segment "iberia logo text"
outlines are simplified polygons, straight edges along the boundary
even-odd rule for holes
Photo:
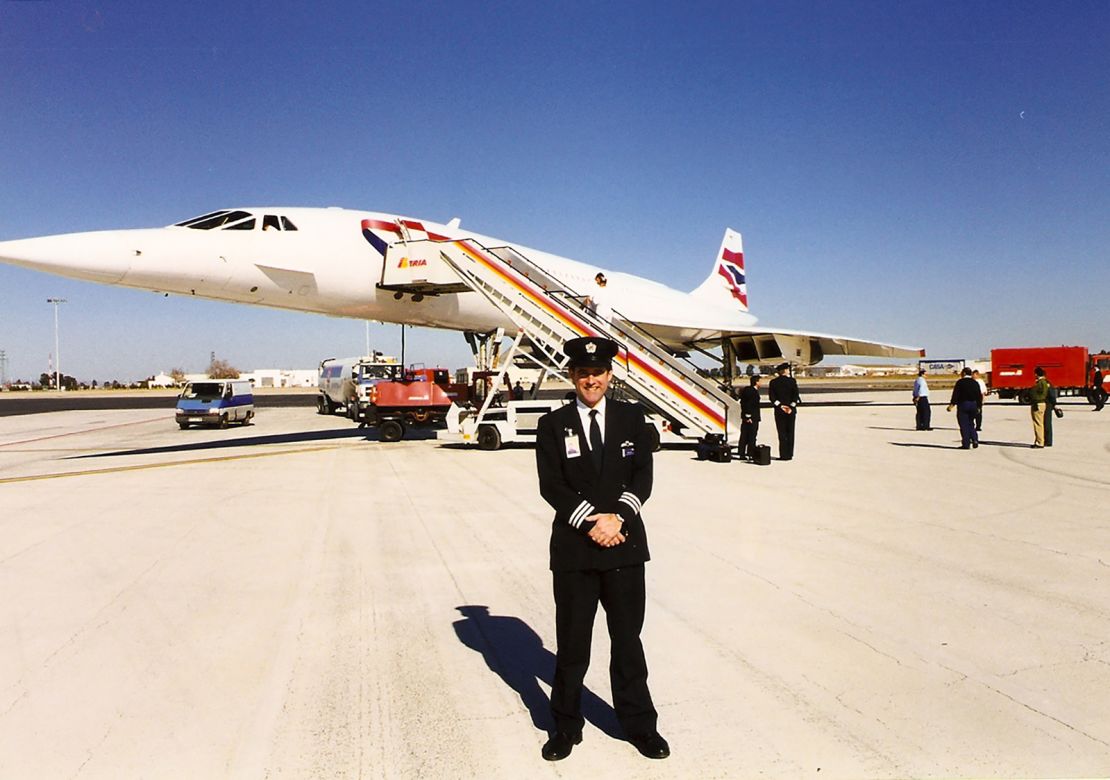
[[[397,267],[402,268],[425,266],[427,265],[427,260],[422,258],[414,258],[410,260],[408,257],[402,257]]]

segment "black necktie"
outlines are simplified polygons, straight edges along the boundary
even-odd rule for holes
[[[603,443],[601,431],[597,416],[598,412],[596,409],[589,412],[591,420],[590,425],[589,435],[591,451],[591,455],[596,471],[601,472],[603,456]]]

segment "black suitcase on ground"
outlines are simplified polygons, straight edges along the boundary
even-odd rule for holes
[[[756,445],[755,450],[754,463],[758,465],[770,465],[771,461],[771,451],[769,445]]]
[[[698,441],[696,449],[698,460],[708,460],[712,462],[729,462],[731,459],[731,448],[722,434],[707,434]]]

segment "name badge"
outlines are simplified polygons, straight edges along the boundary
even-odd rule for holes
[[[621,445],[621,452],[623,458],[633,457],[635,454],[635,447],[633,441],[624,441]]]
[[[579,438],[576,432],[572,429],[567,428],[564,440],[566,455],[568,459],[580,457],[581,453]]]

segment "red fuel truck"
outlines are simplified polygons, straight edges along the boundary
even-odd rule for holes
[[[1029,391],[1035,381],[1034,370],[1039,366],[1043,368],[1049,381],[1055,388],[1058,396],[1083,396],[1100,408],[1110,387],[1110,353],[1104,352],[1090,354],[1085,346],[1045,347],[995,349],[991,351],[991,371],[988,385],[1001,399],[1015,398],[1021,403],[1029,403]],[[1101,370],[1102,382],[1097,387],[1094,380],[1096,370]]]

